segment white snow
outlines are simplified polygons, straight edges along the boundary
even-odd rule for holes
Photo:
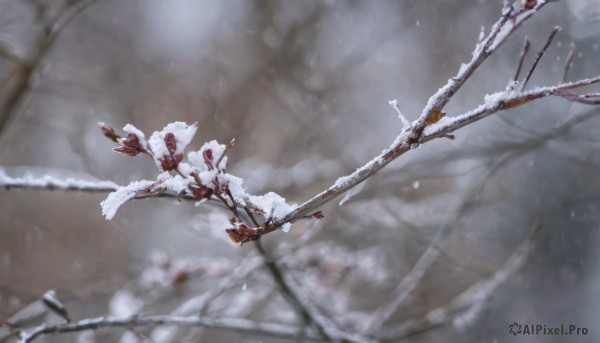
[[[129,134],[133,134],[137,136],[140,144],[144,147],[148,146],[144,133],[131,124],[127,123],[123,128],[123,131]]]
[[[190,178],[184,178],[179,175],[174,176],[168,175],[169,177],[164,180],[160,185],[168,189],[176,192],[179,193],[184,190],[187,190],[190,183],[196,183]],[[160,175],[159,178],[160,180]]]
[[[210,149],[212,151],[213,163],[213,167],[225,152],[226,148],[225,144],[219,144],[216,140],[212,140],[212,141],[204,143],[200,150],[196,151],[193,151],[188,154],[188,159],[192,165],[201,170],[207,170],[208,167],[206,165],[203,154],[206,150]],[[228,157],[224,156],[221,161],[218,169],[223,170],[227,165],[227,158]]]
[[[415,189],[419,189],[420,185],[420,181],[418,180],[416,180],[412,182],[412,187]]]
[[[243,206],[245,205],[245,200],[250,196],[246,192],[243,186],[243,179],[227,173],[223,173],[218,176],[221,183],[222,182],[226,182],[230,191],[235,199]]]
[[[79,189],[116,189],[120,186],[111,181],[90,181],[71,178],[61,179],[48,175],[44,175],[40,177],[36,177],[29,173],[26,174],[22,177],[12,177],[6,174],[4,169],[0,167],[0,185],[5,186],[22,186],[45,187],[52,187],[60,189],[68,189],[72,188]]]
[[[393,99],[388,102],[396,111],[398,114],[399,119],[402,121],[403,127],[404,128],[406,128],[410,126],[410,123],[402,113],[398,105],[398,103],[396,99]]]
[[[164,127],[160,132],[156,131],[152,134],[148,142],[151,150],[154,156],[156,165],[162,170],[161,163],[159,160],[162,156],[169,156],[170,154],[164,140],[166,135],[171,132],[174,136],[176,145],[174,155],[182,154],[187,146],[192,140],[197,130],[197,125],[196,123],[189,125],[183,122],[173,122]]]
[[[110,193],[106,199],[101,202],[102,212],[103,216],[108,220],[111,220],[115,215],[120,206],[121,206],[126,202],[136,196],[138,192],[151,187],[154,183],[154,181],[142,180],[138,181],[131,182],[128,186],[120,187],[114,192]]]
[[[109,303],[109,309],[111,316],[118,318],[129,318],[134,315],[139,313],[139,312],[143,307],[144,304],[142,300],[136,297],[131,291],[125,290],[118,290],[111,299]]]
[[[339,203],[339,206],[342,206],[354,196],[358,194],[363,189],[366,182],[366,181],[356,186],[345,193],[343,198],[342,199]]]
[[[294,210],[297,206],[286,203],[285,199],[279,195],[273,192],[266,193],[268,194],[257,196],[250,196],[249,199],[253,206],[257,208],[263,212],[267,218],[271,217],[275,220],[284,218],[287,214]],[[287,232],[284,227],[284,231]]]
[[[488,104],[495,104],[506,99],[508,95],[512,94],[509,90],[509,92],[505,91],[500,91],[502,92],[498,92],[490,94],[486,94],[484,98],[485,103]]]

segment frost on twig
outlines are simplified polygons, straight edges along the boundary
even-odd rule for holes
[[[396,99],[392,100],[390,100],[389,103],[396,111],[398,114],[399,118],[402,122],[403,126],[403,130],[408,128],[410,127],[410,123],[402,113],[400,109],[399,108],[398,103]]]
[[[108,221],[115,216],[119,208],[129,200],[137,196],[169,192],[180,197],[186,196],[201,201],[214,198],[223,203],[234,215],[231,220],[232,227],[225,231],[235,244],[256,240],[260,235],[261,227],[274,220],[280,220],[296,207],[287,203],[284,198],[273,192],[262,195],[250,195],[245,190],[242,179],[226,172],[228,161],[226,153],[235,143],[235,139],[225,146],[213,140],[204,144],[199,150],[188,152],[187,160],[183,160],[185,149],[191,142],[197,130],[197,124],[189,125],[183,122],[170,123],[160,131],[155,132],[146,141],[145,133],[128,123],[123,129],[128,135],[124,138],[118,136],[112,127],[104,123],[98,123],[104,135],[120,145],[112,150],[116,152],[131,156],[142,154],[148,155],[162,173],[154,180],[145,180],[135,181],[111,193],[101,204],[103,214]],[[241,210],[251,219],[253,226],[240,216]],[[264,218],[264,224],[258,224],[256,216]],[[287,223],[281,227],[286,232],[291,224]]]
[[[21,177],[12,177],[7,174],[5,168],[0,168],[0,186],[7,188],[30,188],[53,189],[88,191],[100,191],[104,192],[109,191],[116,190],[119,186],[115,183],[111,181],[94,181],[72,178],[61,179],[47,174],[40,176],[36,176],[29,172]]]

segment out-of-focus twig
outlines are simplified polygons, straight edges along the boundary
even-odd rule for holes
[[[432,310],[420,318],[408,320],[401,324],[384,330],[379,337],[384,342],[388,342],[397,341],[408,337],[446,324],[453,321],[455,326],[460,327],[468,325],[474,321],[488,305],[491,298],[496,290],[502,285],[512,276],[520,270],[535,247],[535,242],[543,226],[542,221],[538,221],[534,226],[533,230],[529,237],[522,243],[508,259],[500,269],[489,278],[479,282],[470,287],[447,304]]]
[[[458,209],[455,210],[451,219],[447,220],[434,237],[430,244],[416,263],[398,285],[392,292],[389,298],[390,300],[384,304],[372,315],[364,332],[367,335],[371,336],[375,335],[398,310],[401,306],[405,304],[408,298],[423,278],[430,270],[437,259],[442,253],[454,225],[458,223],[460,219],[473,205],[477,196],[483,189],[490,178],[508,158],[504,158],[499,162],[484,175],[481,179],[465,197]]]
[[[16,64],[10,78],[4,81],[3,90],[6,86],[5,95],[0,103],[0,136],[4,131],[6,126],[15,116],[17,106],[27,93],[29,89],[31,76],[51,48],[53,44],[69,23],[79,14],[91,5],[98,0],[83,0],[72,3],[54,22],[45,25],[41,31],[40,35],[36,40],[35,48],[32,56],[24,58],[11,53],[11,58]]]
[[[287,299],[300,313],[305,322],[313,324],[316,328],[318,333],[328,341],[339,342],[371,342],[372,340],[350,333],[339,330],[331,320],[322,315],[318,309],[304,294],[297,283],[289,274],[282,271],[276,261],[264,247],[260,239],[256,241],[256,249],[264,259],[267,268],[275,281],[280,288]]]
[[[107,327],[121,327],[132,328],[144,326],[173,325],[177,326],[204,327],[215,329],[262,336],[266,336],[285,339],[296,339],[298,335],[298,329],[280,324],[262,323],[246,319],[232,318],[207,318],[195,316],[182,316],[158,315],[156,316],[123,318],[109,317],[103,317],[80,320],[74,323],[54,325],[43,324],[33,329],[19,332],[19,343],[28,343],[43,335],[60,333],[77,332],[102,328]],[[323,341],[319,337],[313,334],[307,334],[303,337],[311,341]]]
[[[564,71],[562,79],[562,83],[566,83],[567,82],[568,74],[572,65],[572,63],[574,56],[576,47],[574,43],[572,43],[571,46],[570,50],[566,58],[565,62]]]
[[[552,41],[556,34],[560,31],[560,27],[555,27],[550,34],[541,50],[537,53],[536,57],[533,64],[521,85],[521,89],[524,89],[534,72],[539,62],[545,53]]]
[[[524,44],[521,50],[519,57],[518,66],[514,76],[513,81],[518,81],[525,57],[526,56],[530,46],[530,41],[528,37],[525,37],[524,42]]]

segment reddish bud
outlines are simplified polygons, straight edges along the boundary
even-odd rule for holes
[[[188,187],[194,196],[195,197],[199,199],[204,199],[204,198],[208,199],[212,196],[213,192],[213,190],[203,185],[194,185],[190,184]]]
[[[169,133],[166,134],[164,138],[164,141],[168,150],[171,154],[174,154],[176,150],[176,142],[174,134],[169,132]]]
[[[537,0],[524,0],[524,5],[523,5],[526,10],[530,10],[536,7],[537,5]]]
[[[189,274],[187,271],[183,270],[178,270],[173,277],[172,282],[173,286],[177,286],[180,285],[189,279]]]
[[[260,237],[256,233],[256,229],[250,228],[244,224],[239,224],[237,228],[233,228],[225,230],[230,239],[235,243],[241,243],[242,245],[247,242],[253,241],[258,239]]]
[[[313,212],[312,217],[313,217],[317,219],[323,219],[324,217],[323,213],[321,212],[323,211],[318,211],[314,213]]]
[[[164,171],[168,171],[175,170],[180,162],[181,162],[183,158],[183,154],[178,154],[180,155],[170,156],[164,156],[161,158],[159,158],[160,163],[161,161],[161,166]]]
[[[118,142],[118,139],[121,137],[117,135],[112,127],[103,122],[99,122],[98,124],[101,130],[104,135],[105,136],[115,142]]]
[[[112,149],[115,152],[132,156],[135,156],[141,152],[146,152],[145,148],[139,143],[139,138],[134,134],[130,133],[125,139],[120,138],[119,137],[117,141],[121,146]]]
[[[213,169],[213,153],[212,149],[207,149],[203,151],[203,157],[205,164],[209,167],[209,171]]]

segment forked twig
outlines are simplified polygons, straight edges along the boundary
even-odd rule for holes
[[[533,64],[521,85],[521,90],[523,90],[533,74],[541,58],[542,58],[552,41],[555,36],[561,28],[557,26],[551,32],[544,45],[540,51],[537,54]]]

